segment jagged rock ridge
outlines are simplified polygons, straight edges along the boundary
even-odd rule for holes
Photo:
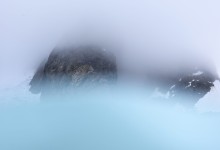
[[[200,67],[196,67],[192,65],[192,68],[188,69],[183,72],[170,75],[154,75],[148,75],[150,76],[148,80],[151,80],[153,87],[160,91],[162,94],[166,95],[166,98],[176,100],[174,101],[179,100],[185,99],[183,100],[187,102],[185,103],[194,103],[211,91],[212,87],[214,87],[214,82],[219,79],[216,70],[214,71],[209,68]]]

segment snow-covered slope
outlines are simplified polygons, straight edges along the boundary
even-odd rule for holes
[[[215,81],[214,84],[214,86],[211,91],[207,94],[201,99],[200,100],[196,105],[196,109],[200,112],[220,112],[220,81]]]

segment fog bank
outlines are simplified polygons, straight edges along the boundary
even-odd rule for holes
[[[104,1],[95,0],[91,1],[87,0],[80,1],[54,0],[46,0],[33,1],[23,0],[19,1],[9,0],[0,2],[0,14],[1,22],[0,29],[1,33],[0,38],[1,45],[0,56],[0,70],[1,68],[0,81],[2,87],[11,86],[21,81],[24,74],[34,71],[42,59],[46,58],[52,49],[67,38],[71,37],[73,43],[81,43],[91,41],[97,43],[99,40],[117,47],[114,51],[118,57],[120,64],[124,64],[139,71],[151,67],[161,70],[164,68],[174,70],[180,65],[200,62],[206,64],[206,59],[213,61],[219,72],[220,68],[220,63],[218,58],[220,45],[219,41],[220,37],[220,9],[219,11],[220,2],[216,0],[206,1],[193,0],[179,1],[169,0],[165,2],[161,0],[151,1],[132,1],[118,0]]]

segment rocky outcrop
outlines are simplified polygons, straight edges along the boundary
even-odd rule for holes
[[[192,67],[192,68],[180,73],[175,73],[171,75],[152,75],[150,76],[150,80],[152,80],[153,84],[152,83],[153,87],[159,89],[160,92],[165,95],[167,99],[177,101],[181,100],[181,104],[184,100],[185,103],[195,103],[201,98],[211,91],[212,87],[214,87],[214,82],[219,79],[219,78],[216,71],[211,70],[210,68],[196,67]]]
[[[96,46],[81,46],[79,47],[63,49],[54,49],[49,56],[48,60],[42,63],[39,67],[30,83],[31,86],[30,91],[35,94],[40,93],[42,98],[46,97],[47,95],[56,97],[59,96],[67,95],[67,92],[73,93],[78,89],[82,87],[84,88],[93,87],[91,88],[101,85],[110,85],[117,82],[117,71],[116,58],[112,53],[108,52],[101,48]],[[177,101],[184,98],[184,102],[185,101],[189,100],[189,102],[194,103],[208,93],[214,85],[213,82],[219,79],[217,73],[209,68],[203,66],[201,67],[191,65],[185,69],[179,72],[164,74],[161,72],[157,72],[151,73],[154,71],[147,72],[147,81],[148,89],[152,89],[154,92],[156,88],[160,93],[165,94],[168,99]]]
[[[80,46],[82,47],[64,49],[60,50],[61,49],[54,49],[51,53],[47,61],[43,64],[41,64],[30,83],[31,86],[30,91],[33,93],[41,93],[41,96],[44,97],[47,95],[59,94],[59,95],[64,93],[77,87],[81,87],[89,85],[90,86],[95,86],[102,85],[111,84],[115,82],[117,78],[117,73],[116,60],[115,56],[111,53],[106,51],[100,47],[92,46]]]

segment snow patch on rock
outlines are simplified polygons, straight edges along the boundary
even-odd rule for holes
[[[203,74],[203,72],[199,71],[195,73],[193,73],[193,76],[198,76]]]

